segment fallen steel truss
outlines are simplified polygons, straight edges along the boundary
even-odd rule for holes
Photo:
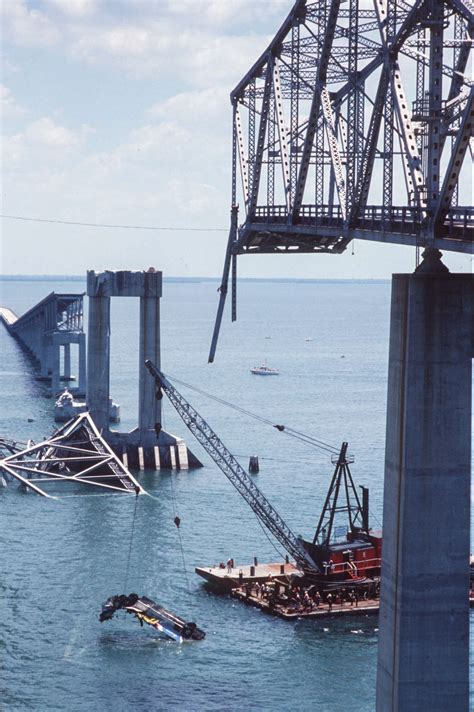
[[[470,204],[470,175],[464,161],[473,131],[473,83],[468,74],[472,42],[473,20],[471,0],[317,0],[298,0],[272,42],[233,91],[232,216],[221,288],[221,297],[210,361],[213,357],[230,273],[232,277],[232,320],[236,320],[236,258],[242,254],[342,253],[352,239],[357,239],[473,253],[474,212]],[[461,177],[466,176],[463,194]]]
[[[20,482],[23,487],[34,491],[41,496],[52,497],[44,488],[46,484],[51,483],[88,485],[128,494],[140,494],[145,492],[137,481],[111,449],[99,432],[88,412],[82,413],[59,429],[49,438],[37,444],[32,444],[0,460],[0,472],[8,478],[12,478]]]

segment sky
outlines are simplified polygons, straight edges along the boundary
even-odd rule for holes
[[[165,276],[220,276],[229,227],[232,117],[229,94],[271,40],[291,8],[293,0],[1,0],[0,9],[2,26],[0,94],[2,144],[1,187],[3,215],[44,220],[121,225],[172,227],[172,231],[88,227],[2,218],[0,269],[3,274],[83,274],[88,269],[161,269]],[[238,260],[240,277],[389,279],[393,272],[411,272],[415,265],[415,249],[358,241],[342,255],[286,256],[245,256]],[[443,261],[454,271],[472,271],[471,257],[446,253]]]

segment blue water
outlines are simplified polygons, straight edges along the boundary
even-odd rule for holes
[[[176,474],[145,472],[138,477],[152,496],[139,499],[127,590],[153,597],[185,617],[194,618],[208,633],[204,643],[178,645],[140,627],[125,613],[102,625],[97,618],[101,602],[111,594],[123,592],[134,502],[123,495],[64,497],[55,501],[19,493],[14,485],[0,493],[2,570],[1,589],[2,708],[9,710],[272,710],[306,710],[368,712],[374,709],[377,636],[377,619],[287,623],[207,591],[193,568],[234,557],[236,564],[280,559],[249,508],[189,434],[170,404],[165,404],[164,427],[184,437],[206,467]],[[370,486],[373,527],[381,525],[390,289],[390,283],[283,283],[245,282],[239,285],[239,319],[236,324],[224,323],[215,364],[206,364],[217,299],[217,282],[165,283],[162,304],[162,367],[165,372],[259,414],[336,445],[347,439],[356,461],[351,468],[357,483]],[[309,537],[314,530],[333,469],[328,455],[184,388],[182,392],[213,427],[246,468],[250,454],[260,455],[258,484],[295,533]],[[38,439],[51,432],[53,400],[33,377],[32,364],[15,342],[0,328],[0,434],[20,439]],[[138,349],[138,305],[134,299],[113,300],[111,394],[122,407],[121,430],[136,426]],[[80,292],[85,288],[81,282],[0,282],[0,303],[22,313],[51,291]],[[281,371],[279,378],[252,377],[249,368],[264,361]],[[186,565],[184,569],[173,516],[180,514]]]

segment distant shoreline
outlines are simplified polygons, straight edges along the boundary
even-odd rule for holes
[[[381,283],[389,283],[390,279],[364,278],[351,279],[323,278],[282,278],[260,277],[239,277],[238,282],[258,282],[281,283],[348,283],[361,284],[368,283],[372,284]],[[86,282],[86,275],[0,275],[0,281],[27,281],[50,282],[64,281],[79,282]],[[221,282],[221,277],[179,277],[164,276],[163,281],[171,283],[190,283],[213,282]]]

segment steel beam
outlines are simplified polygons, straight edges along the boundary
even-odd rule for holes
[[[249,216],[253,216],[258,198],[263,156],[268,119],[269,108],[273,73],[272,58],[270,55],[268,59],[265,79],[265,83],[260,116],[260,121],[257,140],[256,152],[253,161],[253,172],[250,199],[249,198],[248,212]]]
[[[439,194],[437,203],[434,209],[433,218],[433,224],[435,227],[444,221],[447,212],[450,206],[452,196],[458,183],[459,175],[469,144],[470,139],[474,134],[474,90],[472,90],[463,113],[463,117],[449,161],[445,174],[442,188]]]
[[[285,124],[279,66],[279,60],[275,56],[273,67],[273,85],[275,108],[277,123],[282,173],[283,186],[286,206],[289,210],[290,202],[290,172],[288,142],[288,133]]]
[[[325,29],[324,39],[319,61],[314,90],[312,104],[310,109],[303,148],[299,173],[296,186],[293,208],[293,219],[297,218],[302,203],[314,140],[321,108],[321,93],[322,87],[326,84],[327,72],[330,60],[335,31],[341,0],[332,0]]]

